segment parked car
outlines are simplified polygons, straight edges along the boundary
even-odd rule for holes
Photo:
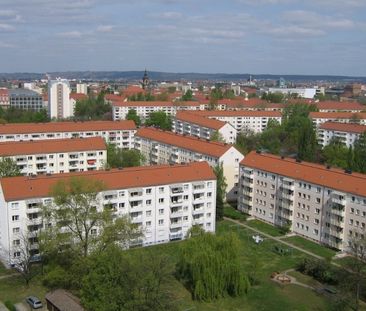
[[[26,302],[34,309],[38,309],[43,307],[41,300],[36,297],[32,296],[30,296],[26,298]]]

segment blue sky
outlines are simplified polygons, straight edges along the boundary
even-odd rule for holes
[[[86,0],[0,0],[0,72],[36,72],[82,70],[143,70],[146,66],[147,70],[174,72],[200,72],[296,74],[318,74],[366,76],[366,0]]]

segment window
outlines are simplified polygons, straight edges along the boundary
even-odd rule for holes
[[[164,209],[159,209],[159,215],[163,215],[164,213]]]
[[[152,212],[153,211],[150,210],[146,211],[146,216],[151,216]]]
[[[20,241],[18,238],[17,240],[13,240],[13,245],[15,246],[20,245]]]
[[[158,200],[159,203],[164,203],[164,198],[159,198],[159,202]]]
[[[20,255],[20,252],[14,252],[14,258],[20,257],[21,253]]]
[[[125,203],[119,203],[119,207],[122,208],[124,208],[125,207]]]
[[[149,189],[146,189],[146,194],[151,194],[152,193],[152,189],[151,188],[147,188]]]
[[[15,227],[17,228],[13,228],[12,232],[13,230],[13,233],[19,233],[20,231],[20,227]]]
[[[316,198],[316,203],[318,203],[319,204],[321,200],[319,199],[321,198]]]
[[[152,200],[146,200],[146,205],[151,205],[152,204]]]
[[[151,221],[147,221],[146,223],[146,227],[151,227]]]
[[[119,197],[124,197],[125,193],[125,191],[120,191],[119,193]]]
[[[18,221],[19,219],[19,215],[13,215],[12,217],[12,221]]]
[[[91,229],[91,235],[96,235],[97,233],[97,229]]]
[[[207,197],[212,197],[212,192],[208,192],[207,195]]]
[[[163,225],[164,223],[164,219],[159,219],[158,222],[159,225]]]
[[[164,193],[164,187],[159,187],[159,193]]]
[[[11,203],[11,208],[13,209],[17,209],[19,207],[19,203],[17,202],[13,203]]]

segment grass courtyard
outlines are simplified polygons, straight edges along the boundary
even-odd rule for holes
[[[266,310],[275,311],[292,310],[296,311],[307,310],[328,310],[329,306],[329,300],[325,297],[317,294],[309,289],[294,285],[281,286],[270,280],[271,273],[275,271],[282,271],[287,269],[294,268],[296,263],[305,255],[294,249],[290,255],[282,256],[272,251],[277,242],[267,239],[262,243],[258,245],[254,243],[251,237],[253,232],[228,221],[222,221],[217,226],[217,235],[229,231],[237,232],[241,240],[240,255],[243,269],[252,273],[258,281],[258,284],[252,287],[247,295],[237,298],[226,298],[209,303],[200,303],[192,300],[189,292],[180,282],[173,278],[167,286],[172,291],[172,295],[178,307],[178,310],[206,311],[213,310]],[[13,302],[17,302],[23,299],[30,294],[35,294],[43,299],[47,289],[42,286],[39,278],[32,280],[28,289],[19,277],[12,277],[0,280],[0,300],[4,301],[8,299]],[[143,252],[148,251],[158,254],[166,254],[170,257],[172,273],[179,254],[179,247],[185,241],[130,250],[130,252]]]

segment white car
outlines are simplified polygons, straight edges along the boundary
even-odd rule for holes
[[[26,298],[26,302],[34,309],[38,309],[43,307],[43,305],[39,298],[32,296],[30,296]]]

